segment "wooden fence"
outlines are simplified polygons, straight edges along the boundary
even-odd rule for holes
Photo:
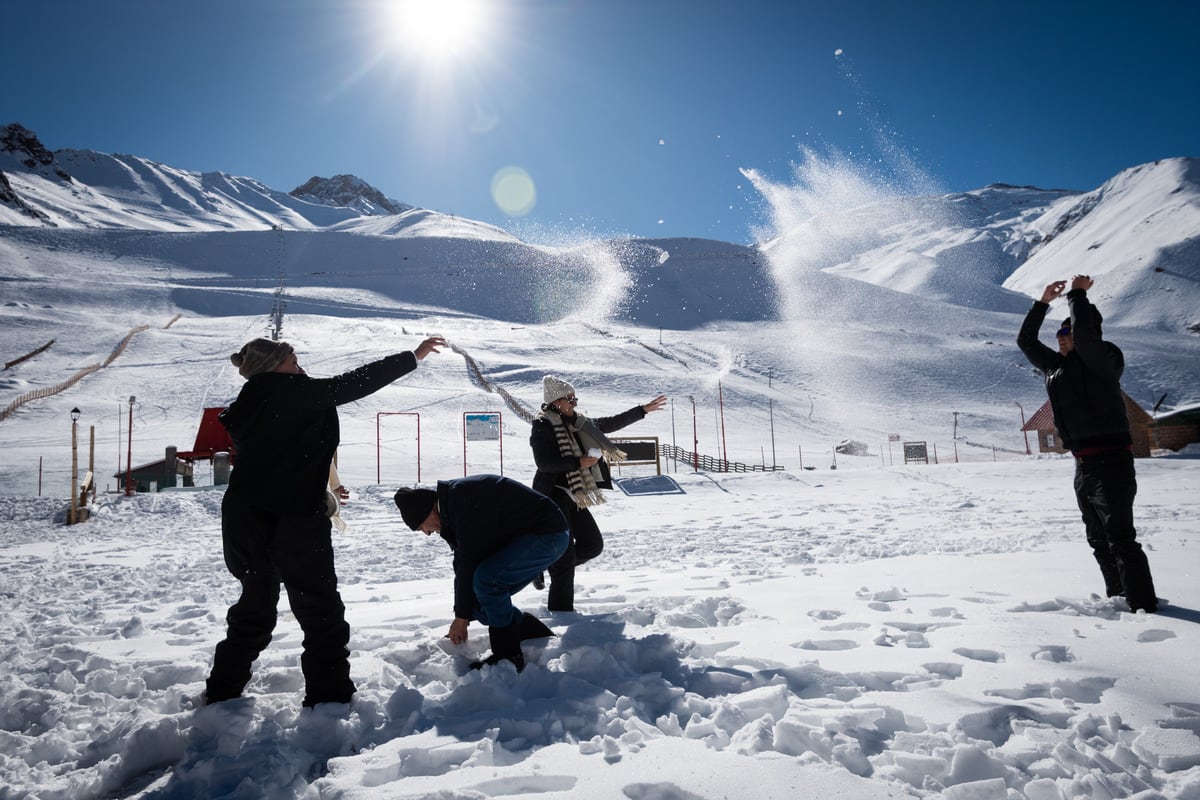
[[[111,364],[123,352],[135,335],[148,329],[148,324],[132,328],[103,362],[83,367],[66,380],[59,384],[30,391],[20,396],[8,404],[4,409],[0,410],[0,421],[5,420],[22,406],[34,400],[43,398],[57,394],[73,386],[88,375]]]

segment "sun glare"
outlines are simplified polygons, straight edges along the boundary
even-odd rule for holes
[[[389,0],[386,5],[389,14],[391,28],[397,42],[411,55],[423,60],[457,59],[470,55],[486,25],[488,5],[486,0]]]

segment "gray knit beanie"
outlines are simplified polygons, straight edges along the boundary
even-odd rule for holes
[[[575,395],[575,389],[570,383],[551,375],[546,375],[543,379],[543,383],[544,403],[549,404],[564,397]]]
[[[284,341],[277,342],[262,338],[258,338],[249,342],[237,353],[231,355],[230,360],[233,365],[238,368],[241,375],[248,379],[257,374],[273,371],[290,355],[294,352],[293,347]]]

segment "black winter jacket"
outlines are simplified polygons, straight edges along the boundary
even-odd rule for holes
[[[530,442],[537,470],[532,482],[533,488],[557,500],[556,493],[569,487],[567,473],[579,469],[578,457],[561,455],[553,423],[540,415],[532,423]],[[646,414],[643,406],[637,406],[615,416],[596,418],[591,420],[598,430],[605,434],[619,430],[645,418]],[[597,462],[603,478],[596,483],[601,489],[613,489],[610,468],[606,461]]]
[[[558,506],[546,496],[514,480],[497,475],[482,474],[437,483],[438,507],[441,524],[440,534],[454,552],[454,613],[457,618],[472,619],[477,602],[473,586],[474,573],[480,563],[523,534],[541,535],[566,532],[569,526]]]
[[[1017,339],[1018,345],[1029,361],[1045,375],[1045,384],[1053,412],[1055,424],[1064,446],[1076,454],[1097,448],[1110,449],[1129,446],[1132,441],[1120,380],[1124,366],[1123,354],[1118,347],[1102,338],[1099,311],[1088,301],[1085,289],[1073,289],[1067,295],[1072,325],[1074,349],[1066,357],[1038,341],[1038,332],[1049,308],[1048,304],[1036,301],[1026,316]]]
[[[323,514],[330,466],[339,442],[339,422],[336,407],[366,397],[416,368],[418,360],[411,351],[386,357],[339,376],[319,379],[305,375],[274,372],[261,373],[248,379],[235,401],[218,417],[234,439],[235,458],[226,497],[281,514]]]

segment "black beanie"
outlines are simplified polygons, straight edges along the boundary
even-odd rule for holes
[[[418,530],[435,506],[437,501],[437,493],[433,490],[416,488],[402,487],[394,494],[394,500],[401,513],[403,521],[413,530]]]

